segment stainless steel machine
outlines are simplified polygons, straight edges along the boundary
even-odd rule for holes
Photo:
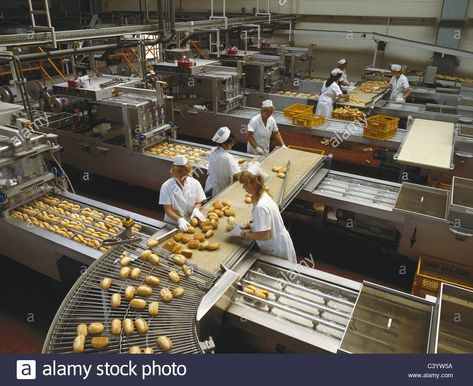
[[[61,167],[57,135],[38,132],[29,128],[31,122],[18,119],[19,129],[0,125],[0,230],[1,236],[0,253],[56,280],[61,280],[61,263],[66,259],[71,259],[85,266],[89,265],[110,248],[104,241],[128,238],[123,220],[129,216],[135,221],[130,231],[134,237],[146,238],[165,227],[164,223],[68,192],[67,178]]]
[[[145,89],[139,81],[134,80],[130,83],[109,84],[103,88],[94,84],[85,90],[70,87],[66,84],[56,86],[56,99],[66,99],[79,106],[77,112],[70,112],[66,109],[55,113],[34,112],[39,130],[49,133],[56,133],[59,137],[59,142],[64,149],[63,156],[64,162],[84,172],[97,174],[158,191],[163,182],[168,178],[173,156],[177,154],[186,154],[193,161],[196,170],[195,177],[204,180],[207,174],[207,156],[211,149],[210,146],[176,140],[176,128],[172,119],[174,103],[172,97],[165,96],[164,89],[166,85],[158,80],[155,90]],[[216,104],[224,110],[239,102],[240,96],[226,93],[225,101],[218,100]],[[222,81],[218,76],[222,67],[218,67],[209,76],[213,80]],[[249,156],[241,153],[233,152],[236,157],[247,161]],[[210,139],[218,127],[212,124]],[[154,151],[161,146],[166,146],[168,151]],[[165,104],[169,105],[170,115],[166,115]],[[208,79],[207,74],[196,75]],[[227,76],[224,71],[223,78]]]

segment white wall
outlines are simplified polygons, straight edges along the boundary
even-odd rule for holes
[[[439,18],[443,0],[269,0],[271,12],[305,15],[356,16]],[[362,67],[371,63],[375,44],[369,40],[321,37],[296,35],[295,42],[296,46],[307,46],[311,44],[317,44],[316,73],[325,75],[340,57],[346,57],[350,62],[349,75],[356,80],[360,76]],[[437,31],[437,25],[427,22],[416,25],[393,25],[389,27],[377,24],[350,24],[332,23],[298,22],[296,29],[313,29],[376,32],[428,43],[435,43]],[[430,61],[432,57],[432,52],[397,46],[390,43],[378,58],[377,65],[385,67],[394,62],[408,65],[413,68],[423,69]],[[176,8],[181,4],[183,10],[193,12],[210,10],[211,0],[176,0]],[[137,10],[137,5],[135,1],[125,0],[102,0],[106,3],[105,10],[116,11]],[[250,13],[257,4],[256,0],[226,0],[226,6],[227,12],[240,12],[242,7],[246,7],[246,12]],[[464,31],[461,41],[460,49],[473,51],[473,23],[469,22]],[[456,72],[460,75],[473,77],[473,61],[459,58],[460,63]],[[223,0],[214,0],[215,11],[221,12]],[[473,0],[471,0],[468,12],[468,17],[473,19]],[[287,36],[274,36],[274,41],[287,41]],[[259,0],[260,8],[267,8],[267,0]],[[155,1],[149,0],[151,10],[155,9]]]

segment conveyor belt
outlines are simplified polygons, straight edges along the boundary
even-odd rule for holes
[[[213,277],[195,270],[189,278],[185,277],[181,271],[181,267],[163,257],[158,265],[152,265],[149,261],[138,258],[143,249],[137,246],[122,245],[113,248],[92,264],[76,283],[65,298],[54,319],[43,347],[43,353],[72,353],[72,344],[77,334],[76,329],[79,324],[97,322],[102,323],[105,328],[102,335],[109,337],[109,345],[100,351],[91,347],[91,334],[86,337],[84,353],[127,353],[131,346],[150,347],[156,352],[161,352],[157,344],[157,336],[168,336],[174,345],[170,353],[199,353],[203,351],[197,337],[195,322],[196,311],[201,299],[213,281]],[[144,280],[149,274],[160,278],[160,285],[153,288],[151,296],[145,297],[136,295],[134,299],[139,298],[146,300],[147,304],[156,300],[159,304],[159,313],[155,316],[150,316],[147,308],[140,310],[132,308],[129,303],[123,296],[125,288],[130,285],[136,287],[144,284]],[[148,333],[140,334],[136,330],[127,336],[122,329],[119,335],[111,335],[111,320],[116,319],[124,320],[126,318],[134,319],[139,318],[145,319],[149,327]],[[123,256],[131,258],[130,268],[140,268],[141,273],[138,279],[123,279],[118,275],[121,268],[120,260]],[[179,286],[184,288],[184,294],[178,298],[174,298],[168,303],[161,300],[159,293],[164,286],[172,290]],[[122,298],[120,306],[116,308],[111,308],[111,295],[121,292]],[[176,284],[171,282],[168,275],[170,271],[180,272],[180,282]],[[112,286],[107,290],[101,288],[101,282],[104,277],[112,278]]]

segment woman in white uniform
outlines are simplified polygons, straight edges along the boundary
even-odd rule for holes
[[[212,149],[208,160],[208,176],[205,187],[205,191],[211,191],[211,195],[214,196],[231,184],[240,171],[238,164],[234,157],[228,152],[233,148],[234,139],[233,135],[228,127],[221,127],[211,140],[219,145]]]
[[[256,241],[259,247],[262,252],[268,254],[297,263],[296,253],[289,233],[286,229],[278,207],[271,197],[265,190],[265,185],[264,183],[268,176],[258,165],[251,164],[247,171],[243,171],[239,178],[245,190],[252,195],[253,202],[252,221],[246,225],[234,225],[234,227],[227,235],[230,237],[240,237]]]
[[[337,62],[337,66],[340,70],[342,73],[342,75],[340,79],[340,86],[344,86],[349,87],[351,86],[350,82],[348,81],[347,72],[348,63],[346,59],[344,57]]]
[[[275,120],[272,116],[274,109],[273,104],[271,100],[266,100],[262,102],[261,113],[253,117],[247,125],[247,152],[251,154],[264,155],[268,155],[270,150],[271,138],[274,138],[276,146],[286,147],[279,131]]]
[[[342,75],[342,71],[338,68],[332,69],[331,75],[323,85],[321,94],[318,100],[316,111],[316,114],[323,116],[327,118],[331,118],[334,104],[337,99],[349,100],[348,94],[344,95],[340,87],[340,82]]]
[[[402,72],[402,67],[397,64],[392,64],[391,68],[393,75],[390,81],[389,86],[391,89],[390,100],[399,103],[405,103],[406,99],[409,97],[412,91],[410,88],[409,82],[406,76]]]
[[[194,178],[190,176],[192,170],[192,166],[187,160],[185,156],[176,156],[171,171],[172,178],[168,179],[161,187],[159,199],[159,204],[164,205],[165,214],[164,221],[171,224],[177,224],[181,231],[186,231],[190,225],[186,218],[195,217],[201,221],[205,221],[205,216],[200,212],[201,203],[206,197],[203,189],[200,183]]]

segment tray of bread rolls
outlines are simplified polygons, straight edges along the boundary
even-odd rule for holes
[[[389,84],[385,81],[368,81],[363,83],[359,86],[349,93],[349,101],[341,101],[337,102],[337,105],[342,106],[349,106],[359,108],[365,108],[367,104],[371,103],[374,99],[385,91]]]
[[[101,251],[105,252],[110,248],[102,245],[102,241],[115,237],[124,230],[122,223],[123,218],[106,212],[102,210],[85,206],[75,201],[51,194],[45,194],[27,203],[17,207],[9,211],[9,216],[25,222],[30,226],[38,227],[57,234],[63,237]],[[139,224],[134,224],[132,229],[135,234],[147,237],[153,233],[153,229],[149,232]]]
[[[185,143],[176,142],[165,140],[145,149],[146,153],[172,159],[174,157],[180,155],[186,156],[191,163],[201,166],[207,166],[207,160],[210,150],[205,148]]]
[[[199,267],[215,274],[219,271],[221,265],[229,261],[240,252],[242,248],[248,247],[248,242],[240,238],[229,238],[226,234],[235,225],[250,221],[253,207],[251,196],[245,192],[241,184],[237,181],[225,189],[221,193],[204,205],[201,211],[206,217],[205,221],[200,222],[195,219],[190,220],[192,227],[185,233],[176,231],[167,238],[160,241],[160,246],[174,253],[182,253],[195,264]],[[266,182],[266,189],[277,204],[287,175],[287,179],[281,206],[285,207],[294,197],[304,184],[323,163],[324,156],[316,154],[288,148],[279,148],[274,151],[261,162],[261,166],[269,176]],[[291,165],[290,170],[284,169],[289,160]]]
[[[121,245],[113,247],[93,263],[74,285],[64,300],[57,313],[50,328],[43,347],[43,353],[202,353],[195,326],[195,317],[199,303],[214,281],[214,277],[193,267],[183,255],[171,254],[159,248],[151,243],[147,248],[137,245]]]

